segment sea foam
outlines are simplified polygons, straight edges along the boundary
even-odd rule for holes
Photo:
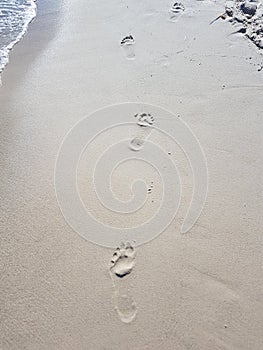
[[[29,24],[36,15],[36,5],[34,0],[0,0],[0,74],[8,62],[8,58],[9,52],[18,41],[22,38],[26,31]]]

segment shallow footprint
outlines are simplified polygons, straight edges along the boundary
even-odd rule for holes
[[[118,299],[118,305],[115,307],[118,314],[120,318],[124,323],[128,323],[132,322],[136,315],[137,311],[137,307],[136,303],[132,300],[132,298],[126,295],[120,295]]]
[[[126,58],[132,60],[130,59],[135,59],[135,54],[134,47],[135,41],[132,35],[127,35],[129,36],[125,36],[121,41],[120,44],[123,49],[125,53]]]
[[[171,8],[170,11],[171,11],[170,20],[171,22],[175,22],[179,17],[185,10],[185,9],[184,5],[180,2],[175,2]]]
[[[111,260],[110,273],[113,283],[114,289],[114,298],[115,308],[119,316],[121,321],[125,323],[130,323],[135,318],[137,311],[137,306],[130,295],[127,286],[123,285],[122,279],[127,276],[131,273],[134,267],[135,263],[135,250],[130,243],[125,244],[123,242],[115,251],[113,255]]]
[[[136,137],[132,139],[130,143],[129,148],[133,151],[140,151],[142,148],[144,144],[144,139],[139,137]]]

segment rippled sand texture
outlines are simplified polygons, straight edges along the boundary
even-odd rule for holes
[[[257,15],[248,16],[258,2],[250,3],[251,10],[242,9],[239,2],[232,3],[233,15],[227,14],[225,1],[189,1],[137,0],[126,1],[116,0],[63,0],[62,8],[54,8],[56,1],[39,1],[39,10],[27,33],[12,51],[10,62],[3,71],[0,92],[0,242],[0,348],[4,350],[22,349],[57,350],[263,350],[263,306],[262,302],[263,276],[262,272],[263,216],[262,186],[263,182],[263,120],[262,49],[246,36]],[[92,207],[92,214],[108,225],[122,227],[143,223],[155,215],[162,201],[160,175],[146,164],[126,162],[117,167],[112,176],[112,187],[117,197],[126,202],[131,196],[130,184],[140,176],[151,179],[147,184],[145,205],[132,217],[114,214],[98,203],[92,184],[93,166],[107,147],[113,144],[118,136],[127,131],[130,137],[125,146],[132,156],[137,157],[147,149],[147,143],[151,142],[162,147],[167,158],[175,163],[181,176],[182,202],[175,218],[167,229],[155,239],[136,248],[136,259],[132,249],[125,247],[104,248],[86,241],[67,224],[58,206],[54,188],[54,167],[61,142],[70,129],[86,116],[103,107],[128,101],[153,104],[173,112],[175,118],[189,125],[201,144],[206,156],[209,175],[209,191],[203,212],[190,231],[183,235],[180,230],[190,204],[194,181],[187,158],[175,142],[157,133],[154,128],[162,116],[143,110],[132,113],[131,120],[148,126],[134,124],[134,129],[110,133],[91,144],[83,162],[81,192],[84,201]],[[240,27],[228,21],[236,16],[235,11],[240,11]],[[171,127],[168,117],[161,121]]]

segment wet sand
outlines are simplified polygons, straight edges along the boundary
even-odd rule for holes
[[[51,2],[43,3],[27,34],[12,52],[10,62],[3,74],[0,91],[1,155],[0,159],[1,213],[1,263],[0,268],[1,290],[0,296],[1,312],[1,349],[192,349],[216,349],[261,350],[263,345],[262,264],[262,163],[262,104],[263,92],[261,64],[262,58],[257,47],[241,33],[232,34],[235,28],[223,20],[208,24],[224,11],[224,2],[184,2],[184,11],[171,21],[171,3],[167,1],[125,2],[65,1],[57,9],[52,8]],[[184,235],[180,234],[180,227],[190,201],[188,171],[183,178],[185,186],[182,204],[173,223],[156,239],[136,249],[135,265],[128,275],[112,283],[110,264],[114,250],[101,247],[86,241],[69,227],[59,209],[54,190],[54,166],[58,150],[64,136],[74,124],[97,109],[113,104],[130,101],[158,105],[180,116],[191,128],[200,141],[206,156],[209,174],[209,189],[206,204],[199,219],[190,232]],[[119,319],[112,296],[117,291],[127,291],[128,304],[136,303],[136,316],[127,324]],[[125,185],[126,168],[116,174],[114,186],[120,195]],[[120,45],[122,38],[132,34],[134,41],[132,54]],[[163,146],[176,160],[176,147],[169,141],[163,141]],[[98,206],[94,210],[101,219],[111,220]]]

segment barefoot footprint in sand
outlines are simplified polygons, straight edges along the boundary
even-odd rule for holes
[[[144,144],[146,140],[150,135],[152,131],[154,122],[154,117],[149,113],[142,113],[138,114],[138,113],[133,116],[137,119],[137,124],[140,128],[138,131],[137,135],[131,141],[129,145],[130,149],[133,151],[140,151],[143,147]]]
[[[134,267],[135,263],[135,251],[130,243],[125,244],[121,243],[120,247],[117,248],[114,253],[111,260],[110,273],[113,282],[114,290],[114,298],[115,308],[121,320],[125,323],[129,323],[135,318],[137,310],[136,304],[130,295],[128,290],[123,283],[122,279],[129,275],[132,271]]]
[[[131,273],[135,263],[134,259],[135,257],[135,251],[129,242],[125,246],[123,242],[116,250],[113,255],[111,261],[112,265],[111,268],[111,272],[115,274],[117,277],[122,278],[127,275]]]
[[[149,113],[143,113],[139,114],[135,114],[134,117],[137,118],[137,123],[139,126],[146,127],[152,126],[154,122],[154,120],[153,116]]]
[[[135,59],[135,54],[134,47],[135,41],[133,36],[131,35],[127,35],[129,36],[125,36],[121,41],[120,44],[123,49],[124,52],[127,59],[132,60],[130,59]]]
[[[170,20],[171,22],[175,22],[182,14],[185,10],[185,9],[184,5],[180,2],[175,2],[171,8],[170,11],[171,12],[170,16]]]

